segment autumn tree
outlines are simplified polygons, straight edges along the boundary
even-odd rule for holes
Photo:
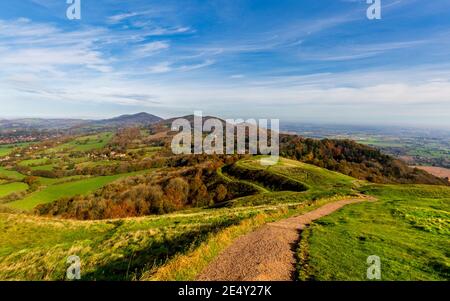
[[[168,200],[173,207],[177,210],[182,209],[187,202],[189,193],[189,185],[182,177],[177,177],[170,180],[165,188],[165,193]]]

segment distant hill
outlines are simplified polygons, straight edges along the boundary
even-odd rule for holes
[[[97,120],[71,119],[56,119],[34,118],[10,119],[0,119],[0,128],[2,131],[21,130],[60,130],[83,129],[92,127],[99,128],[137,126],[147,126],[162,121],[163,119],[154,115],[142,112],[137,114],[127,115],[123,115],[109,119]]]
[[[32,129],[39,130],[53,130],[58,129],[62,130],[67,129],[85,124],[90,121],[78,119],[55,119],[33,118],[24,118],[20,119],[0,119],[0,130],[28,130]]]
[[[184,116],[178,117],[162,120],[157,124],[160,126],[164,126],[170,128],[173,122],[178,119],[185,119],[189,121],[192,127],[193,127],[194,123],[194,115],[188,115]],[[223,123],[224,124],[225,124],[225,120],[212,116],[202,116],[202,118],[203,122],[204,122],[209,119],[213,119],[211,118],[217,119]]]
[[[139,125],[137,126],[146,125],[150,125],[162,121],[163,119],[159,117],[145,112],[129,115],[122,115],[114,118],[95,121],[90,122],[93,125],[99,126],[114,127],[132,126]]]

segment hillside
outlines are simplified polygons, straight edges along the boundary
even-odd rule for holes
[[[350,140],[315,139],[305,138],[293,135],[283,135],[280,139],[280,155],[291,158],[339,172],[359,179],[366,180],[377,183],[400,183],[405,184],[409,183],[443,185],[448,185],[448,181],[430,174],[425,171],[409,167],[406,163],[391,156],[384,154],[380,151],[372,147],[360,144]]]
[[[382,186],[370,184],[314,166],[291,160],[282,160],[278,165],[263,169],[255,158],[237,162],[237,168],[253,172],[261,170],[271,175],[303,183],[308,191],[274,191],[272,187],[258,181],[253,183],[266,189],[266,191],[239,198],[213,210],[207,208],[185,209],[179,212],[157,216],[148,216],[139,218],[81,222],[9,213],[0,213],[0,238],[4,243],[0,249],[0,279],[64,280],[66,257],[75,253],[83,259],[83,279],[114,280],[193,280],[205,269],[220,252],[231,246],[235,238],[259,228],[263,224],[308,212],[347,197],[355,197],[362,193],[376,196],[382,200],[371,204],[353,205],[341,212],[353,212],[354,208],[379,208],[373,211],[374,216],[388,215],[391,223],[402,225],[404,210],[398,206],[399,214],[391,210],[391,200],[409,199],[414,194],[418,203],[409,205],[430,208],[422,199],[436,199],[430,205],[437,206],[440,199],[449,200],[449,188],[434,186]],[[429,235],[434,235],[435,239],[443,238],[439,230],[416,227],[409,221],[401,227],[407,227],[408,235],[391,235],[392,228],[381,221],[375,222],[370,219],[358,221],[365,227],[355,226],[356,231],[366,233],[370,224],[375,234],[354,234],[357,238],[363,235],[366,244],[380,244],[379,235],[390,235],[388,240],[383,243],[384,252],[394,252],[407,242],[411,250],[408,255],[418,259],[416,252],[421,252],[421,245],[410,245],[411,235],[420,236],[422,241],[427,241]],[[445,263],[441,244],[429,244],[424,242],[436,263],[430,267],[427,261],[417,260],[414,274],[392,275],[393,279],[439,279],[446,276],[437,269]],[[316,263],[315,255],[324,251],[316,251],[316,241],[308,239],[308,260],[310,268],[301,273],[311,275],[316,268],[322,271],[333,257],[325,256]],[[316,233],[313,238],[346,244],[347,238],[337,239]],[[229,180],[246,183],[250,180],[240,178],[237,173],[221,175]],[[341,275],[332,271],[333,279],[346,279],[359,271],[350,269],[349,274]],[[342,257],[343,265],[355,263],[352,257]],[[336,257],[347,252],[340,249],[333,249]],[[319,221],[318,225],[329,227],[336,224]],[[134,183],[139,178],[131,177],[127,183]],[[350,214],[350,219],[357,220],[358,215]],[[347,226],[339,221],[337,225]],[[332,214],[328,219],[333,218],[337,214]],[[234,261],[239,265],[239,257]],[[316,231],[316,225],[310,231]],[[356,245],[354,253],[359,250]]]
[[[77,254],[83,260],[83,280],[195,280],[223,252],[234,244],[236,239],[270,223],[323,210],[348,201],[376,197],[379,201],[365,205],[353,204],[324,218],[334,220],[336,215],[343,217],[330,224],[317,220],[309,230],[312,234],[301,239],[297,264],[305,267],[304,259],[310,269],[302,269],[297,273],[306,279],[356,279],[360,274],[356,268],[343,275],[332,269],[332,263],[318,254],[343,255],[346,244],[365,236],[364,241],[382,249],[386,256],[392,252],[404,260],[414,260],[416,267],[413,274],[400,274],[399,279],[440,279],[445,276],[446,261],[442,256],[442,247],[435,242],[446,238],[449,187],[434,185],[382,185],[371,183],[366,176],[372,173],[388,184],[395,178],[393,159],[370,148],[346,141],[308,140],[294,136],[282,139],[283,154],[289,158],[281,158],[278,164],[269,167],[260,165],[261,156],[239,155],[228,156],[186,155],[173,156],[167,144],[170,134],[163,121],[146,127],[131,127],[88,135],[66,136],[31,144],[7,146],[2,150],[0,179],[0,241],[0,280],[64,280],[67,255]],[[412,168],[399,173],[398,181],[418,183],[436,178],[424,173],[423,178],[411,177]],[[353,214],[352,208],[366,208],[374,216],[374,220],[356,218],[364,213]],[[334,242],[335,254],[323,247],[336,236],[342,244]],[[405,243],[411,249],[409,257],[399,256]],[[391,235],[392,227],[401,229],[409,235]],[[365,249],[357,244],[354,255],[361,257]],[[409,244],[408,240],[423,236],[421,244]],[[347,174],[340,172],[339,166],[352,165]],[[349,258],[344,256],[341,264],[353,268]],[[434,260],[435,264],[427,266],[420,256]],[[366,236],[362,221],[373,233]],[[236,257],[236,266],[246,257]],[[347,242],[346,233],[350,233],[353,238]],[[399,200],[409,200],[414,202],[409,205]],[[423,255],[425,245],[430,255]],[[395,279],[395,268],[389,277]],[[387,242],[380,242],[379,234]],[[385,224],[377,223],[375,217]]]
[[[109,119],[105,119],[96,121],[89,122],[89,124],[94,126],[115,127],[119,127],[142,126],[146,126],[162,121],[163,119],[157,116],[143,112],[131,115],[123,115]]]
[[[284,217],[300,212],[311,210],[316,204],[333,201],[322,197],[315,193],[274,191],[262,194],[257,193],[216,209],[186,209],[181,212],[157,216],[142,217],[137,219],[96,221],[80,223],[75,221],[26,216],[7,213],[0,214],[0,225],[15,225],[0,235],[2,240],[7,242],[8,248],[0,248],[0,255],[3,259],[0,263],[0,279],[63,279],[64,275],[58,267],[64,266],[64,262],[59,261],[59,257],[63,257],[74,250],[84,258],[86,279],[111,279],[108,273],[114,270],[114,279],[130,279],[149,276],[158,272],[158,267],[163,267],[166,259],[188,252],[211,239],[215,234],[224,231],[232,231],[234,236],[243,231],[249,231],[267,219]],[[319,191],[322,183],[329,183],[330,187],[336,186],[336,191],[324,192],[324,195],[343,195],[353,190],[355,180],[344,176],[334,179],[337,174],[315,167],[287,160],[268,172],[298,181],[305,178],[316,179],[315,186],[313,180],[308,180],[308,186]],[[147,176],[135,176],[122,181],[139,185],[139,180],[159,174],[157,169]],[[22,252],[25,244],[28,248],[25,262],[17,262],[16,252]],[[258,160],[242,161],[241,168],[252,168],[257,165]],[[54,252],[52,257],[43,257],[38,254]],[[18,239],[14,239],[17,230],[24,234]],[[39,228],[39,238],[31,235]],[[130,255],[134,258],[129,269]],[[111,190],[106,188],[99,195]],[[60,228],[56,235],[49,235]],[[153,266],[145,265],[151,261]],[[274,200],[267,201],[272,195]],[[29,270],[30,264],[35,268]],[[125,273],[128,268],[131,273]],[[50,212],[57,212],[50,208]],[[61,247],[55,249],[56,244]]]

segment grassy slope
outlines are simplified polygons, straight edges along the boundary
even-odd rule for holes
[[[382,280],[448,280],[450,276],[450,188],[420,185],[401,185],[377,186],[373,185],[363,189],[369,194],[376,196],[380,200],[372,203],[364,203],[347,207],[332,215],[324,218],[313,224],[312,228],[304,232],[299,254],[303,264],[299,266],[300,279],[333,280],[366,280],[367,257],[371,255],[378,255],[381,259]]]
[[[263,205],[285,203],[296,203],[306,201],[313,201],[318,199],[336,196],[353,195],[357,194],[355,188],[363,182],[357,180],[351,177],[334,172],[311,165],[292,160],[281,158],[277,165],[266,167],[259,164],[259,158],[256,157],[251,159],[239,161],[238,164],[239,168],[254,169],[264,169],[269,172],[306,184],[309,189],[303,192],[292,192],[286,191],[266,193],[262,195],[252,196],[237,199],[231,202],[232,206]]]
[[[311,210],[320,205],[334,200],[322,200],[314,206],[300,204],[289,209],[286,205],[257,207],[188,210],[168,215],[101,221],[74,221],[45,218],[18,214],[0,213],[0,249],[0,280],[64,280],[67,265],[65,261],[69,255],[78,255],[82,260],[82,280],[194,280],[196,275],[222,250],[231,244],[234,238],[253,230],[262,224]]]
[[[24,183],[16,182],[12,183],[4,184],[0,185],[0,197],[2,197],[6,196],[15,192],[19,192],[24,191],[28,189],[28,185]]]
[[[84,195],[94,191],[116,180],[124,177],[131,176],[138,173],[129,173],[125,174],[110,176],[94,177],[60,184],[57,182],[29,195],[23,199],[5,204],[12,208],[26,210],[30,210],[39,204],[49,203],[63,197],[68,197],[78,195]]]
[[[448,269],[448,232],[448,217],[450,192],[447,187],[415,186],[372,186],[360,187],[365,183],[349,177],[295,161],[284,160],[266,170],[306,183],[310,189],[305,192],[268,192],[231,201],[232,208],[191,210],[163,216],[92,222],[70,221],[10,214],[0,214],[0,241],[7,242],[0,245],[0,279],[63,279],[66,267],[65,259],[72,254],[82,257],[82,279],[122,279],[191,280],[222,250],[232,243],[233,239],[252,230],[263,223],[307,211],[332,200],[325,197],[355,194],[360,189],[381,199],[377,202],[353,205],[315,224],[308,239],[309,263],[310,268],[304,276],[319,279],[364,279],[367,256],[377,254],[382,258],[383,279],[443,279],[442,272],[435,271]],[[433,209],[432,213],[433,227],[426,231],[413,225],[411,220],[419,219],[423,223],[422,207],[429,216],[429,208]],[[241,168],[263,168],[254,160],[239,162]],[[407,214],[412,206],[413,217]],[[429,225],[426,217],[424,225]]]
[[[83,279],[137,279],[192,280],[217,254],[231,243],[234,238],[252,230],[263,223],[314,209],[317,205],[332,201],[332,199],[319,200],[315,202],[305,200],[305,198],[292,199],[288,202],[275,203],[262,201],[258,202],[258,198],[265,198],[269,195],[279,195],[283,192],[261,194],[247,198],[249,203],[245,205],[245,198],[241,199],[239,207],[216,209],[198,209],[185,211],[174,214],[155,217],[134,218],[110,221],[85,222],[60,220],[9,214],[0,214],[0,241],[6,241],[0,247],[0,279],[63,279],[66,267],[65,258],[74,254],[81,257],[83,268]],[[253,206],[250,200],[257,202],[260,206]],[[279,170],[283,169],[280,164]]]
[[[243,211],[223,209],[213,211],[185,213],[154,217],[137,218],[120,220],[87,222],[60,220],[10,214],[0,214],[0,242],[0,279],[64,279],[66,267],[65,260],[68,256],[75,254],[81,257],[83,266],[82,271],[84,279],[132,279],[155,266],[160,266],[177,253],[185,251],[198,244],[205,239],[208,234],[237,223],[244,218],[248,218],[255,214],[252,210]]]

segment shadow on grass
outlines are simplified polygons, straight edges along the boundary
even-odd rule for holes
[[[155,241],[138,251],[128,253],[125,257],[117,260],[110,261],[106,265],[100,266],[94,271],[87,274],[83,274],[83,280],[88,281],[92,280],[103,281],[127,281],[138,280],[142,274],[150,269],[161,266],[176,255],[185,253],[197,247],[206,240],[209,235],[216,233],[227,227],[238,224],[242,220],[239,218],[235,218],[230,220],[219,222],[211,225],[203,226],[197,229],[172,237],[167,237],[160,241]]]

